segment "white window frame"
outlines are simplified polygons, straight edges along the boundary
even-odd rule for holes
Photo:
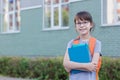
[[[106,14],[105,14],[104,13],[104,6],[103,8],[104,4],[103,6],[103,0],[101,0],[101,26],[111,26],[120,25],[120,21],[117,21],[117,11],[116,13],[117,7],[117,2],[114,1],[113,10],[114,13],[112,17],[115,19],[113,19],[113,23],[111,22],[112,23],[108,23],[108,20],[106,23],[103,21],[104,17],[103,19],[104,15],[105,15],[107,15],[107,11]],[[109,16],[110,13],[108,13],[108,16]],[[109,11],[111,10],[106,9]],[[107,20],[107,18],[105,19]],[[108,0],[108,1],[109,1],[110,0]],[[107,3],[106,2],[106,4],[107,4]],[[110,7],[111,7],[111,6],[110,5]],[[110,20],[110,19],[109,18],[109,20]]]
[[[61,5],[66,4],[70,5],[69,4],[69,1],[64,3],[61,2],[61,0],[59,0],[60,2],[60,4],[58,4],[52,5],[53,4],[53,0],[51,0],[51,17],[52,17],[51,20],[51,24],[50,28],[46,28],[45,25],[44,21],[45,11],[44,12],[45,5],[43,0],[43,25],[42,29],[43,31],[52,30],[58,30],[69,29],[69,26],[64,27],[62,26],[61,25]],[[59,16],[58,16],[60,20],[59,19],[59,23],[58,26],[53,26],[54,24],[54,19],[53,21],[54,17],[54,13],[53,9],[54,7],[58,7],[59,12],[58,10],[59,14],[58,12]]]
[[[69,2],[73,2],[82,1],[86,1],[84,0],[69,0]]]
[[[2,34],[11,33],[19,33],[21,29],[17,30],[15,30],[15,26],[16,28],[15,23],[15,13],[19,11],[17,10],[15,10],[15,6],[16,8],[15,4],[16,5],[14,0],[13,1],[13,11],[7,12],[3,12],[3,11],[2,9],[1,16],[1,32]],[[6,16],[9,16],[11,13],[13,16],[13,21],[12,19],[13,27],[12,25],[13,29],[11,30],[9,29],[10,27],[9,23],[5,32],[4,30],[3,32],[4,25],[3,24],[4,20],[3,16],[4,18],[4,14],[6,14]],[[3,9],[4,8],[3,3],[4,5],[3,0],[1,0],[1,8]],[[19,28],[21,28],[20,25]],[[9,22],[9,18],[8,21]],[[20,3],[19,4],[20,6]],[[9,7],[8,6],[8,8],[9,8]],[[7,17],[7,18],[8,18],[9,17]],[[20,22],[21,24],[21,21]]]

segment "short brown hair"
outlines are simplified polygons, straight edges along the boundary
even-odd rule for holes
[[[80,12],[79,12],[75,15],[74,22],[76,25],[76,20],[79,20],[84,21],[84,20],[88,21],[93,24],[94,27],[94,21],[93,23],[92,17],[90,13],[86,11],[82,11]],[[91,32],[92,27],[90,30]]]

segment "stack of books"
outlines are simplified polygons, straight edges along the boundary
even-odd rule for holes
[[[77,44],[79,45],[74,45],[70,48],[68,48],[68,52],[70,60],[71,61],[81,63],[87,63],[91,62],[91,55],[89,49],[88,44]],[[72,68],[71,73],[79,73],[80,72],[85,70],[77,70],[73,69]]]

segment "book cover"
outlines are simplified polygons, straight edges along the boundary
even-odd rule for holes
[[[89,49],[87,44],[81,44],[77,45],[73,46],[75,45],[72,46],[74,47],[68,48],[68,52],[70,60],[74,62],[85,63],[91,62],[91,57]],[[73,70],[75,69],[71,70],[71,73],[78,73],[84,70]]]

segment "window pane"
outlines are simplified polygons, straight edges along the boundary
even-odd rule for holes
[[[114,23],[115,22],[114,19],[114,4],[113,0],[108,0],[107,3],[107,23],[110,24]]]
[[[20,12],[18,11],[19,12],[15,12],[15,30],[18,31],[20,30]]]
[[[2,4],[3,9],[3,13],[8,12],[8,9],[7,2],[8,1],[4,0]]]
[[[9,14],[9,19],[8,17],[9,21],[9,29],[10,31],[13,30],[13,19],[14,15],[13,14]]]
[[[120,22],[120,0],[117,0],[117,21]]]
[[[14,16],[15,19],[14,20],[15,24],[14,22],[15,30],[18,31],[20,30],[20,20],[21,22],[20,17],[20,0],[16,0],[15,3],[15,7],[16,11],[14,13],[15,18]]]
[[[61,18],[62,22],[62,25],[63,27],[68,26],[69,18],[69,13],[68,15],[69,11],[68,5],[62,5],[62,20]]]
[[[50,5],[51,4],[51,0],[45,0],[45,4]]]
[[[103,4],[102,2],[103,6],[102,5],[103,9],[102,7],[103,12],[102,19],[103,22],[101,23],[106,24],[110,24],[108,25],[113,24],[118,24],[120,21],[120,0],[102,0]]]
[[[53,0],[54,5],[55,4],[58,4],[59,2],[59,0]]]
[[[3,22],[2,27],[2,31],[5,32],[15,32],[20,30],[20,0],[4,0],[3,5],[3,9],[4,13],[1,15],[3,15],[2,18],[3,16],[2,21],[3,21],[2,24]]]
[[[62,2],[68,2],[70,0],[62,0]]]
[[[20,4],[20,0],[15,0],[15,8],[16,10],[20,10],[20,6],[21,8]]]
[[[58,7],[55,7],[54,10],[54,26],[58,26],[59,24],[59,17],[58,19],[59,16]]]
[[[1,8],[4,6],[1,5],[2,1],[3,0],[0,0],[0,12],[1,14],[3,9]]]
[[[45,7],[45,11],[44,9],[45,13],[44,20],[44,24],[46,28],[50,28],[51,26],[51,8],[49,7]]]
[[[14,1],[12,0],[8,0],[8,5],[9,11],[13,11],[14,7]]]
[[[3,22],[1,23],[3,23],[2,27],[3,25],[2,30],[4,32],[6,32],[8,30],[9,22],[8,18],[8,14],[3,14]]]

